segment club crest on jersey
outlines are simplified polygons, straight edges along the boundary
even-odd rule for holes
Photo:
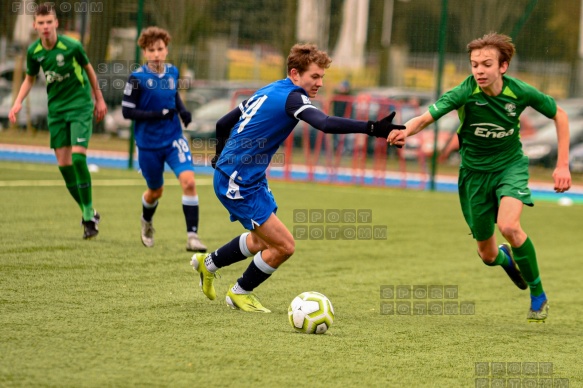
[[[64,64],[64,55],[59,53],[59,55],[58,53],[56,57],[57,65],[59,66],[63,66]]]
[[[508,113],[506,114],[509,116],[516,116],[516,111],[515,113],[516,107],[517,106],[513,103],[509,103],[505,104],[505,109]]]
[[[154,80],[152,79],[148,79],[146,85],[147,83],[147,87],[152,88],[154,85]]]
[[[303,95],[301,96],[304,104],[311,104],[311,102],[308,96]]]

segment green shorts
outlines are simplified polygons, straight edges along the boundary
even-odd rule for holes
[[[469,170],[462,167],[459,174],[458,184],[460,203],[464,217],[475,239],[479,241],[485,241],[493,235],[501,198],[505,196],[516,198],[528,206],[534,206],[531,197],[531,192],[528,186],[529,172],[528,168],[529,164],[527,156],[525,156],[508,166],[505,170],[489,173]]]
[[[92,133],[93,115],[93,109],[89,110],[77,110],[64,113],[52,114],[48,114],[48,124],[50,135],[50,147],[52,149],[70,146],[82,146],[87,148]]]

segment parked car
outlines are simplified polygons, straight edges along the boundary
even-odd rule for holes
[[[188,100],[185,104],[188,109],[192,112],[192,122],[183,131],[191,138],[199,138],[206,139],[215,137],[216,122],[227,113],[240,103],[252,96],[256,89],[245,89],[234,89],[228,93],[230,96],[216,99],[212,99],[208,102],[196,108],[191,104],[192,100]]]
[[[539,130],[535,135],[528,139],[523,140],[523,151],[529,158],[530,164],[541,165],[547,167],[551,167],[555,165],[558,151],[558,143],[555,125],[553,120],[544,127]],[[570,146],[583,142],[583,117],[570,120]]]
[[[199,138],[204,139],[213,138],[215,135],[216,123],[220,118],[233,109],[235,105],[230,98],[222,98],[218,99],[215,99],[201,106],[192,113],[192,122],[183,130],[192,138]]]
[[[3,100],[5,96],[11,96],[12,94],[12,86],[11,84],[7,82],[2,82],[4,81],[0,80],[0,102]]]
[[[583,173],[583,143],[581,143],[576,145],[571,148],[570,153],[570,158],[569,162],[571,171],[577,173]]]
[[[247,90],[255,91],[265,85],[255,82],[248,82],[218,81],[214,82],[204,81],[191,82],[190,89],[185,94],[185,105],[193,112],[204,105],[216,99],[229,99],[236,91]]]
[[[453,111],[440,118],[437,122],[439,131],[438,134],[437,151],[440,156],[440,160],[444,160],[450,157],[451,153],[459,148],[457,136],[457,130],[460,125],[459,118],[456,111]],[[404,158],[408,160],[414,160],[420,157],[431,158],[433,154],[435,137],[434,132],[434,124],[432,124],[414,136],[407,138],[405,147],[403,153]]]
[[[378,87],[362,89],[350,96],[342,95],[333,97],[330,109],[334,114],[358,120],[366,121],[370,120],[375,121],[387,116],[390,112],[396,112],[394,123],[403,123],[413,117],[422,113],[427,110],[427,106],[433,98],[432,93],[428,92],[402,88],[390,87]],[[360,138],[352,134],[348,134],[343,137],[342,149],[344,154],[351,154],[354,150],[354,143]],[[367,140],[366,150],[369,155],[375,153],[376,143],[372,138]],[[338,143],[335,139],[334,148],[337,148]],[[339,104],[342,109],[337,109]],[[359,143],[359,147],[364,146]]]
[[[520,116],[521,125],[521,129],[520,133],[523,140],[535,134],[540,129],[553,122],[552,120],[530,107],[527,107]],[[567,99],[556,100],[557,104],[566,112],[570,120],[575,120],[583,117],[583,98],[571,98]]]
[[[104,119],[104,126],[105,132],[117,135],[120,138],[129,138],[132,122],[132,120],[124,118],[123,115],[121,106],[118,106],[113,109],[109,109]]]
[[[31,89],[27,97],[23,102],[21,111],[17,114],[17,123],[18,127],[25,128],[27,127],[27,104],[28,104],[27,100],[30,101],[30,117],[31,125],[37,129],[48,129],[47,119],[48,115],[48,99],[46,89],[44,85],[34,85]],[[5,128],[11,127],[10,126],[8,115],[13,104],[11,92],[3,97],[0,103],[0,127]]]
[[[570,120],[574,120],[576,119],[583,118],[583,98],[570,98],[566,99],[562,99],[556,101],[559,106],[566,112]]]
[[[0,66],[0,83],[12,84],[14,77],[15,68],[16,66],[13,60],[3,62]],[[42,69],[37,76],[37,82],[44,84],[45,82],[45,77]],[[26,74],[26,63],[23,63],[22,74],[23,80]]]

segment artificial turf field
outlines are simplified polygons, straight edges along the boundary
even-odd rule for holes
[[[185,248],[185,230],[180,199],[181,192],[173,175],[167,175],[167,186],[154,220],[156,244],[151,250],[143,247],[139,238],[140,198],[145,183],[135,171],[105,170],[93,174],[95,207],[103,215],[97,240],[83,241],[79,211],[69,195],[56,166],[0,162],[0,387],[29,386],[82,387],[86,386],[293,387],[303,386],[324,387],[469,387],[521,382],[575,387],[583,385],[581,362],[583,304],[580,284],[583,222],[583,206],[560,207],[543,201],[523,212],[522,224],[537,248],[542,279],[552,307],[546,324],[528,324],[525,319],[529,303],[528,292],[515,288],[502,269],[483,266],[463,220],[456,194],[387,189],[275,182],[270,184],[280,207],[278,215],[290,230],[306,227],[374,227],[387,231],[369,239],[307,238],[297,239],[295,255],[255,292],[272,314],[252,314],[229,310],[223,296],[248,265],[248,260],[224,269],[216,284],[218,300],[208,301],[200,291]],[[312,289],[330,297],[336,312],[334,326],[321,336],[295,333],[287,321],[287,307],[295,295]],[[214,195],[210,176],[198,176],[201,211],[200,235],[211,250],[244,231],[238,223],[232,223]],[[301,223],[299,214],[331,214],[337,210],[344,214],[361,211],[373,216],[371,222]],[[453,303],[461,308],[427,312],[405,308],[419,302],[436,307],[435,303]],[[448,299],[421,293],[437,289],[450,290]],[[398,294],[405,286],[416,290],[416,295]]]

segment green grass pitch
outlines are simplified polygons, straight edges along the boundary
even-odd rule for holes
[[[93,174],[95,205],[101,214],[100,235],[95,241],[83,241],[79,211],[68,194],[56,166],[1,162],[0,171],[0,386],[95,386],[282,387],[489,386],[499,379],[543,382],[549,379],[574,387],[583,385],[581,362],[581,267],[583,206],[561,207],[546,201],[524,210],[522,224],[536,246],[544,285],[551,304],[549,320],[544,324],[529,324],[525,321],[529,303],[528,291],[519,291],[500,268],[489,268],[481,263],[460,211],[456,194],[299,183],[270,182],[280,208],[277,214],[290,229],[322,226],[351,228],[373,226],[386,231],[375,239],[303,238],[296,241],[296,254],[255,292],[272,314],[249,314],[228,309],[223,296],[247,266],[248,260],[224,269],[216,285],[218,297],[211,303],[200,291],[185,248],[186,238],[180,198],[181,192],[173,175],[166,175],[167,186],[155,218],[156,244],[151,250],[143,247],[139,237],[140,197],[145,187],[141,177],[133,171],[105,170]],[[322,336],[295,333],[287,320],[287,308],[292,299],[303,291],[319,291],[331,299],[336,313],[334,325]],[[244,231],[238,223],[232,223],[213,193],[210,176],[198,176],[201,207],[201,237],[212,250]],[[454,298],[438,301],[474,306],[464,313],[432,315],[405,309],[403,303],[434,303],[429,297],[398,299],[390,287],[409,286],[419,291],[437,285],[457,292]],[[298,214],[307,213],[366,211],[372,216],[371,223],[299,223]],[[390,316],[388,307],[400,305],[396,314]]]

